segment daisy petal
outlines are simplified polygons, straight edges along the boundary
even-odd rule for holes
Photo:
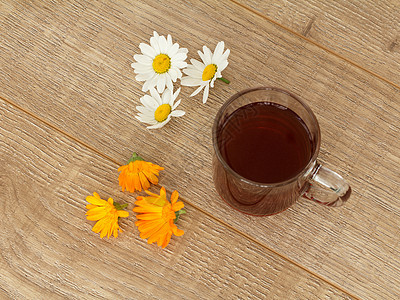
[[[139,47],[143,54],[149,56],[150,58],[154,58],[157,54],[155,50],[149,45],[144,43],[140,43],[139,46]]]
[[[153,74],[149,72],[145,72],[147,73],[139,73],[139,74],[135,76],[135,79],[139,81],[145,81],[151,79],[153,76]]]
[[[155,107],[156,109],[159,105],[163,104],[163,102],[160,96],[154,88],[153,88],[149,90],[151,91],[150,92],[151,96],[156,103],[157,103]]]
[[[172,38],[170,34],[168,34],[167,37],[167,45],[170,49],[173,45],[172,42]],[[178,45],[178,49],[179,47],[179,45],[177,44],[175,45]]]
[[[150,56],[137,54],[133,56],[135,57],[134,58],[138,63],[143,64],[151,64],[152,62],[152,58],[148,57]]]
[[[171,90],[173,89],[173,85],[172,80],[169,74],[167,74],[169,73],[165,74],[166,79],[166,83],[167,89]]]
[[[214,58],[218,58],[222,56],[224,48],[224,42],[222,41],[218,43],[215,48],[213,55],[213,59],[212,63],[217,63],[214,60]]]
[[[203,72],[199,70],[195,69],[191,69],[187,68],[188,69],[184,69],[183,72],[187,75],[193,78],[197,78],[201,79],[202,78],[202,74]]]
[[[143,99],[142,103],[147,107],[152,108],[155,110],[161,103],[161,98],[159,102],[156,100],[159,100],[155,97],[154,96],[152,97],[148,95],[146,95],[141,98],[142,99]],[[149,90],[152,92],[156,90],[154,89]],[[152,94],[153,96],[153,93]]]
[[[230,51],[228,48],[221,57],[221,60],[227,60],[229,56],[230,52]]]
[[[169,104],[172,98],[172,90],[170,89],[166,89],[162,95],[162,104]]]
[[[172,106],[172,111],[176,109],[179,105],[181,102],[181,100],[177,100],[175,104],[172,103],[175,101],[171,101],[170,105]]]
[[[203,71],[205,67],[205,65],[199,61],[195,59],[191,59],[190,61],[191,63],[194,67],[195,68],[200,71],[203,72]]]
[[[202,60],[205,65],[207,65],[206,58],[204,54],[199,50],[198,49],[198,54]]]
[[[187,54],[185,53],[177,53],[171,60],[172,63],[179,61],[183,61],[187,58]]]
[[[158,36],[154,36],[150,38],[150,44],[151,46],[154,50],[156,54],[157,54],[161,53],[160,46],[158,42]]]
[[[178,52],[179,48],[179,44],[176,43],[174,44],[170,47],[166,53],[169,57],[174,57]],[[169,36],[170,38],[170,35]]]
[[[202,85],[194,91],[190,96],[191,97],[192,97],[198,94],[204,87],[204,85]]]
[[[204,88],[203,99],[203,103],[206,103],[208,98],[209,92],[209,85],[206,85],[205,90]]]
[[[158,79],[157,86],[157,90],[159,93],[163,93],[164,89],[165,89],[166,81],[165,74],[161,74]]]
[[[154,88],[154,87],[156,84],[157,80],[157,76],[154,76],[153,78],[147,81],[146,80],[144,84],[143,85],[142,90],[143,92],[147,92],[149,89]]]
[[[196,86],[200,85],[202,81],[199,79],[195,79],[188,76],[186,76],[181,79],[181,84],[184,86]]]
[[[176,67],[180,69],[187,67],[187,63],[183,61],[177,61],[174,63],[174,67]]]
[[[176,81],[178,77],[178,72],[173,68],[171,68],[168,72],[168,73],[170,76],[172,81],[175,82],[176,82]]]
[[[181,90],[181,88],[179,88],[174,92],[176,93],[173,93],[172,100],[172,104],[178,96]],[[180,100],[179,101],[180,103]]]
[[[184,115],[185,115],[185,111],[179,110],[174,110],[176,111],[172,111],[171,114],[173,117],[180,117]]]
[[[159,44],[161,53],[164,53],[164,55],[167,51],[167,41],[165,37],[164,36],[160,36],[159,40]]]
[[[205,59],[204,63],[206,64],[204,65],[208,65],[212,63],[212,56],[213,56],[211,51],[208,47],[204,46],[203,45],[203,50]]]

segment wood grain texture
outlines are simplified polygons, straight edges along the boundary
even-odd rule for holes
[[[229,2],[172,1],[148,2],[134,5],[126,1],[111,3],[95,2],[79,4],[66,2],[50,4],[37,2],[5,4],[4,16],[1,20],[0,82],[3,96],[27,110],[117,161],[123,163],[133,151],[140,151],[144,157],[167,168],[160,176],[160,183],[170,190],[178,189],[185,200],[207,214],[213,214],[229,225],[246,234],[265,247],[290,259],[364,299],[400,297],[399,281],[400,259],[398,255],[400,214],[400,198],[398,173],[400,162],[398,89],[304,40]],[[331,210],[303,201],[281,214],[267,218],[254,218],[232,211],[220,200],[213,187],[211,176],[211,125],[217,110],[230,95],[245,88],[259,85],[272,85],[290,89],[308,102],[319,119],[322,131],[321,161],[340,172],[349,180],[354,192],[348,204],[343,208]],[[212,47],[222,39],[231,50],[230,64],[223,76],[231,80],[230,86],[217,83],[206,105],[200,105],[201,97],[189,98],[190,88],[182,89],[182,108],[188,113],[185,117],[173,121],[160,131],[149,131],[133,117],[141,92],[141,84],[135,81],[130,64],[140,42],[147,42],[154,29],[163,34],[171,33],[182,46],[189,48],[189,58],[197,58],[196,51],[205,44]]]
[[[122,192],[118,189],[116,164],[105,159],[0,100],[0,164],[2,168],[0,174],[1,226],[0,245],[0,289],[6,298],[23,299],[196,299],[225,299],[229,298],[254,299],[331,299],[351,299],[346,294],[260,246],[229,230],[189,205],[186,210],[190,213],[179,221],[179,226],[187,232],[181,237],[172,239],[171,244],[163,250],[140,239],[134,223],[134,214],[120,222],[124,231],[118,238],[102,239],[90,230],[94,222],[85,220],[85,197],[96,190],[104,198],[111,197],[116,201],[129,203],[129,211],[133,207],[134,195]]]
[[[315,0],[297,1],[293,0],[283,1],[238,0],[238,2],[264,15],[268,18],[343,56],[357,64],[391,81],[400,86],[400,76],[398,70],[400,66],[400,7],[398,1],[351,0],[335,1],[321,1]]]

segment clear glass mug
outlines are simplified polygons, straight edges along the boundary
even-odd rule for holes
[[[220,109],[215,119],[212,132],[214,153],[213,154],[213,178],[216,189],[222,199],[232,207],[244,213],[261,216],[272,215],[283,211],[292,205],[301,197],[328,206],[341,206],[347,201],[351,193],[351,188],[341,176],[320,164],[317,159],[319,153],[321,136],[318,122],[314,114],[308,106],[294,94],[278,88],[270,87],[258,87],[241,91],[230,98]],[[311,144],[309,151],[309,158],[300,171],[290,177],[278,182],[269,183],[254,181],[243,176],[235,171],[227,161],[223,154],[229,144],[226,139],[222,138],[224,129],[233,113],[246,105],[250,107],[254,106],[254,110],[248,110],[246,114],[241,115],[241,119],[254,118],[257,114],[257,106],[259,102],[272,103],[284,109],[287,108],[296,114],[307,127]],[[235,131],[228,133],[232,136],[242,129],[238,125]],[[270,172],[275,170],[267,170]]]

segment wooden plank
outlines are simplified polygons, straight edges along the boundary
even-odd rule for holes
[[[344,0],[336,1],[303,0],[303,1],[290,0],[282,2],[258,0],[232,0],[235,2],[263,15],[268,19],[278,23],[291,30],[320,45],[329,49],[363,67],[391,81],[398,86],[400,85],[400,76],[398,70],[400,66],[400,37],[399,30],[400,8],[398,1],[382,1],[368,0],[360,2],[356,0],[348,1]]]
[[[167,168],[160,178],[160,183],[171,190],[179,189],[183,197],[197,208],[244,232],[265,246],[289,258],[363,298],[395,298],[400,295],[398,274],[400,263],[398,256],[392,256],[399,242],[399,181],[395,170],[399,170],[399,105],[395,100],[400,93],[397,89],[303,40],[253,14],[240,9],[232,3],[162,1],[156,3],[143,3],[133,6],[129,2],[107,3],[95,2],[79,7],[66,3],[44,8],[42,3],[18,4],[2,21],[3,54],[0,58],[0,82],[3,88],[2,95],[121,163],[135,150]],[[247,87],[258,85],[274,85],[292,90],[306,100],[313,108],[321,124],[323,140],[320,159],[343,174],[351,183],[354,193],[347,206],[333,211],[302,201],[284,213],[268,218],[253,218],[233,211],[220,201],[211,181],[211,124],[218,108],[232,94]],[[190,57],[195,57],[195,51],[205,44],[211,46],[223,39],[231,50],[230,63],[224,75],[233,82],[228,86],[218,82],[206,105],[200,105],[201,99],[187,98],[191,91],[187,88],[182,91],[182,107],[188,114],[158,131],[149,131],[133,117],[139,97],[143,95],[131,69],[132,55],[138,52],[138,43],[147,41],[155,29],[162,34],[171,33],[183,47],[189,47]],[[176,27],[180,23],[185,23],[185,27]]]
[[[329,299],[333,298],[350,299],[348,295],[329,284],[225,227],[187,204],[188,213],[178,223],[186,232],[182,237],[172,239],[171,244],[164,250],[141,239],[134,224],[134,214],[121,222],[124,231],[118,238],[102,239],[90,230],[93,223],[85,220],[85,197],[96,190],[104,197],[112,197],[117,201],[129,203],[129,211],[133,206],[133,194],[121,193],[117,181],[116,164],[101,157],[49,127],[0,100],[0,163],[2,167],[0,174],[1,226],[0,245],[0,289],[3,296],[8,298],[53,299],[66,297],[70,299],[116,299],[176,299],[245,298],[262,299],[267,295],[271,298],[302,299]]]

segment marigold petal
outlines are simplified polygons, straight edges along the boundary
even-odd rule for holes
[[[157,235],[157,242],[158,246],[162,246],[165,240],[169,233],[171,233],[171,229],[167,222],[166,224],[165,222],[164,226],[154,235]]]
[[[100,234],[100,238],[102,238],[107,235],[108,229],[106,225],[101,229]]]
[[[106,209],[105,211],[104,208],[99,207],[90,210],[86,213],[87,219],[88,220],[95,221],[99,220],[107,215]]]
[[[160,165],[152,164],[151,165],[151,169],[154,170],[159,171],[164,170],[164,167],[158,166]]]
[[[118,169],[118,172],[124,171],[128,166],[129,165],[122,165],[124,166],[120,166]]]
[[[139,191],[143,190],[142,189],[141,183],[140,182],[139,175],[136,173],[134,173],[132,179],[133,177],[133,181],[134,189],[132,190],[137,189]]]
[[[155,206],[153,205],[154,206],[142,207],[136,207],[132,210],[135,212],[142,213],[147,213],[162,212],[162,207]]]
[[[166,223],[162,220],[158,219],[157,220],[145,221],[143,220],[135,222],[135,225],[139,228],[137,229],[141,232],[149,231],[160,225]]]
[[[176,212],[177,211],[178,211],[184,207],[184,203],[180,201],[175,203],[172,205],[172,210]]]
[[[145,170],[141,173],[143,173],[151,183],[156,184],[158,183],[158,179],[156,175],[158,175],[158,174],[157,170],[155,173],[154,171],[152,172]]]
[[[147,213],[145,214],[140,214],[136,216],[137,219],[142,220],[152,220],[161,218],[163,216],[159,213]]]
[[[158,231],[166,224],[162,222],[158,223],[153,224],[153,228],[150,228],[146,230],[142,231],[141,232],[140,236],[143,240],[144,239],[148,238],[154,235],[157,235]]]
[[[99,220],[98,220],[94,226],[93,225],[92,231],[97,232],[95,233],[99,233],[102,229],[104,227],[105,219],[103,218]]]
[[[165,197],[161,196],[158,196],[156,197],[145,197],[146,202],[150,205],[153,206],[164,207],[167,203],[168,205],[168,201]]]
[[[121,186],[123,192],[127,187],[126,180],[126,176],[122,173],[121,173],[118,178],[119,182],[120,187]]]
[[[166,189],[163,187],[161,187],[160,192],[160,196],[164,198],[166,198]]]
[[[184,231],[177,228],[178,227],[174,224],[172,224],[171,227],[172,231],[174,234],[174,235],[178,236],[182,236],[184,233]]]
[[[164,216],[163,217],[170,220],[175,220],[176,216],[175,212],[171,210],[172,211],[170,211]]]
[[[157,232],[150,236],[148,240],[146,241],[150,244],[157,242],[157,245],[161,239],[162,240],[163,240],[165,236],[168,231],[168,225],[169,224],[165,223],[163,225]],[[167,229],[167,230],[165,229],[166,227]],[[162,245],[162,242],[161,243]]]
[[[153,193],[147,190],[145,190],[145,194],[146,193],[151,196],[157,197],[161,196],[160,195]],[[143,196],[142,198],[144,198]]]
[[[118,210],[117,213],[118,217],[124,217],[124,218],[129,216],[129,212],[127,211],[122,210]]]
[[[162,248],[165,248],[169,243],[172,236],[172,232],[169,232],[164,239],[164,241],[162,245]]]
[[[96,208],[99,206],[91,204],[87,204],[86,207],[86,208],[90,210],[91,209]]]
[[[97,221],[105,217],[106,214],[99,214],[95,215],[88,215],[86,218],[87,220],[92,221]]]
[[[108,239],[111,235],[115,235],[113,236],[116,237],[118,236],[118,231],[119,227],[117,219],[112,222],[110,227],[109,230],[108,235]]]
[[[96,193],[93,194],[98,196],[88,196],[86,197],[86,201],[94,205],[103,206],[106,204],[106,201],[100,198],[98,194]]]
[[[146,190],[150,187],[150,184],[147,178],[143,173],[144,172],[140,172],[139,175],[140,182],[143,189]]]
[[[175,190],[171,195],[171,202],[172,206],[176,201],[177,203],[178,197],[179,199],[179,195],[178,191]]]

